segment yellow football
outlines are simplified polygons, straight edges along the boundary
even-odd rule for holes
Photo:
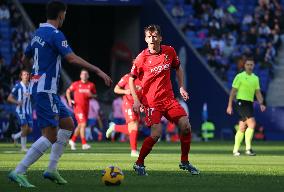
[[[115,166],[110,166],[106,168],[102,171],[102,181],[105,185],[109,186],[116,185],[120,185],[122,182],[124,178],[124,175],[122,171],[119,167]]]

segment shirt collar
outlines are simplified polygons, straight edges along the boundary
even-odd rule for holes
[[[49,23],[40,23],[40,27],[50,27],[56,29],[56,27]]]

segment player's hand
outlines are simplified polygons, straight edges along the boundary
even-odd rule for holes
[[[228,113],[226,114],[232,115],[233,113],[233,111],[232,106],[228,106],[226,112]]]
[[[112,85],[113,81],[112,80],[107,74],[100,70],[97,74],[97,75],[103,79],[106,85],[110,87]]]
[[[134,112],[139,113],[141,105],[140,101],[138,100],[134,100],[133,108]]]
[[[124,92],[125,95],[130,95],[131,93],[130,89],[126,89]]]
[[[266,110],[266,106],[262,104],[261,103],[260,108],[261,112],[264,112]]]
[[[72,100],[68,100],[68,104],[71,108],[72,106],[72,104],[76,103]]]
[[[24,101],[18,101],[17,100],[16,105],[21,106],[22,106],[23,102]]]
[[[187,101],[189,99],[189,95],[187,91],[182,87],[180,87],[180,93],[182,97],[184,100],[185,101]]]

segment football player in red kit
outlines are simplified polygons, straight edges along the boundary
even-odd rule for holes
[[[87,70],[83,69],[80,74],[80,80],[72,83],[70,87],[68,88],[66,92],[66,96],[68,101],[68,105],[70,106],[74,105],[74,112],[78,125],[74,132],[73,136],[69,142],[70,145],[72,150],[76,150],[75,144],[76,140],[79,135],[80,134],[82,145],[82,149],[85,150],[89,149],[91,146],[86,143],[85,134],[86,125],[87,125],[89,106],[89,101],[91,97],[95,97],[96,95],[96,91],[95,84],[91,82],[88,81],[89,77],[89,74]],[[71,99],[71,92],[74,92],[74,100]]]
[[[144,164],[145,157],[151,152],[152,148],[161,136],[162,132],[162,128],[160,122],[162,116],[178,125],[180,129],[181,155],[181,161],[179,165],[180,169],[187,170],[193,175],[199,175],[199,170],[189,163],[188,155],[190,150],[191,136],[191,126],[187,114],[176,99],[175,100],[170,77],[170,70],[175,68],[178,81],[179,89],[181,95],[185,101],[189,99],[188,93],[184,88],[183,75],[183,71],[176,53],[173,47],[161,44],[162,39],[160,27],[157,25],[151,25],[145,28],[145,40],[148,45],[148,48],[142,51],[135,59],[131,72],[131,76],[129,79],[129,85],[134,101],[133,108],[135,112],[139,112],[141,105],[144,107],[144,111],[146,114],[145,122],[151,129],[151,135],[144,140],[138,159],[133,167],[138,175],[147,175]],[[140,100],[136,93],[134,81],[137,77],[140,80],[142,85],[142,99]]]
[[[125,74],[120,80],[117,84],[114,89],[115,94],[123,94],[123,110],[125,119],[127,124],[125,125],[117,125],[112,122],[111,122],[109,127],[106,133],[106,136],[108,139],[113,131],[123,133],[129,135],[130,144],[131,150],[131,156],[134,157],[138,157],[139,154],[137,150],[137,140],[139,120],[139,113],[133,111],[133,105],[134,101],[133,98],[130,93],[129,84],[129,80],[130,74]],[[140,82],[137,78],[134,83],[135,85],[136,95],[140,95],[142,87]]]

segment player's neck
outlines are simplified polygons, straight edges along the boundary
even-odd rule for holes
[[[89,81],[87,80],[81,80],[82,83],[87,83]]]
[[[47,24],[48,23],[52,25],[56,28],[60,27],[59,26],[59,24],[57,20],[47,20]]]
[[[151,55],[152,54],[157,54],[161,52],[161,47],[159,44],[159,46],[151,48],[148,48]]]
[[[252,73],[252,71],[245,71],[247,75],[251,75]]]
[[[22,80],[21,82],[26,85],[28,85],[28,81]]]

